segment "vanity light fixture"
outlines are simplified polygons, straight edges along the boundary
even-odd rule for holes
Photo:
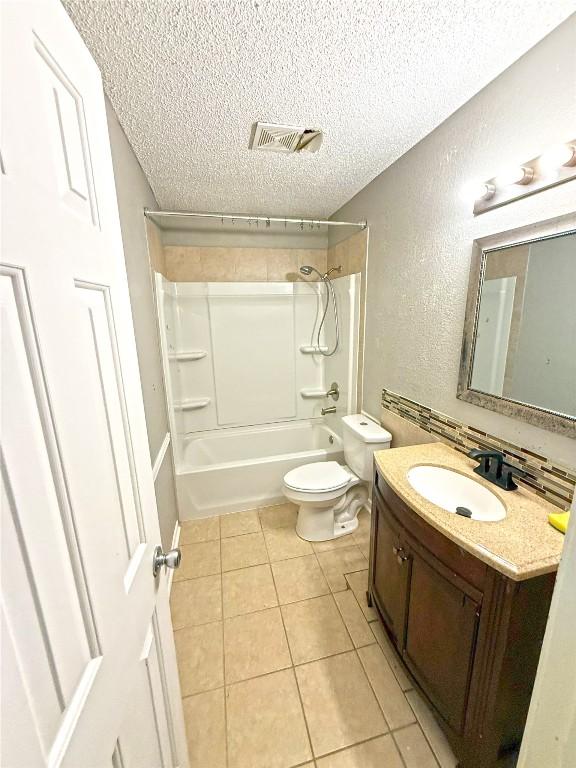
[[[483,200],[487,200],[494,196],[496,189],[494,184],[486,182],[473,181],[466,185],[463,191],[464,198],[468,201]]]
[[[466,198],[474,200],[473,215],[478,215],[487,211],[568,181],[576,180],[576,139],[568,142],[551,146],[539,156],[519,165],[507,168],[491,179],[466,186],[467,191]]]
[[[510,186],[516,184],[529,184],[534,178],[534,169],[528,166],[517,166],[508,168],[501,172],[495,179],[495,186],[499,188]]]
[[[569,144],[558,144],[550,147],[541,155],[539,162],[539,167],[544,171],[555,171],[560,168],[572,166],[576,164],[576,147]]]

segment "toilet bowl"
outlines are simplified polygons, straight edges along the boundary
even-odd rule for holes
[[[372,420],[360,413],[343,417],[343,441],[346,464],[342,465],[333,461],[305,464],[287,473],[284,478],[283,492],[288,499],[299,505],[296,530],[300,537],[309,541],[326,541],[352,533],[358,526],[357,514],[368,500],[368,482],[372,476],[372,464],[374,451],[390,447],[391,435]]]

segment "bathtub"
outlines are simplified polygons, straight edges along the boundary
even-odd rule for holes
[[[320,421],[311,420],[279,424],[208,431],[184,436],[176,469],[176,484],[181,520],[187,520],[254,508],[285,501],[282,491],[283,477],[289,470],[306,463],[328,460],[342,461],[343,457],[341,438]]]

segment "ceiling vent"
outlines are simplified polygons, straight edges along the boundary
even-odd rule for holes
[[[316,130],[308,129],[299,126],[274,124],[257,122],[254,126],[249,148],[255,150],[279,153],[291,153],[305,151],[316,152],[322,143],[322,133]]]

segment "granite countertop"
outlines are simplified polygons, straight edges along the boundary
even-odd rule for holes
[[[478,463],[442,443],[433,443],[379,451],[375,453],[376,464],[381,474],[391,488],[412,510],[458,545],[495,569],[516,581],[520,581],[542,574],[557,571],[565,536],[547,523],[548,513],[561,511],[535,494],[521,487],[514,491],[503,491],[471,471]],[[446,511],[425,499],[411,487],[407,479],[407,470],[418,465],[431,465],[448,468],[472,478],[486,487],[500,499],[506,508],[506,519],[496,522],[474,521]]]

